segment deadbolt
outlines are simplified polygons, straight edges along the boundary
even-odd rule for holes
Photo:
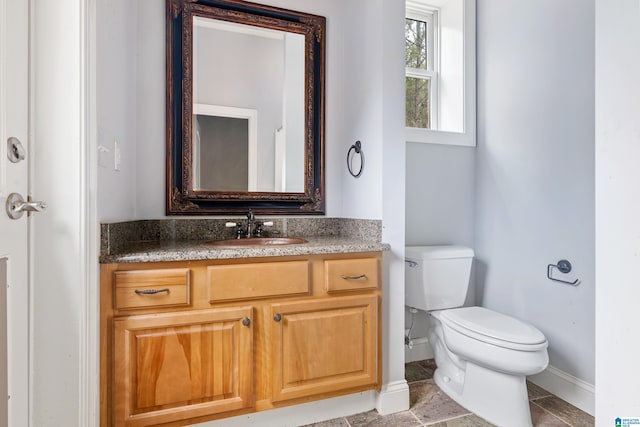
[[[23,146],[19,139],[15,137],[9,137],[7,141],[7,156],[9,160],[13,163],[17,163],[25,159],[25,151]]]

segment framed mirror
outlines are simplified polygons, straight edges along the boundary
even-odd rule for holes
[[[166,124],[167,146],[167,215],[222,214],[242,214],[251,209],[257,214],[324,214],[324,97],[326,21],[324,17],[236,0],[167,0],[167,105]]]

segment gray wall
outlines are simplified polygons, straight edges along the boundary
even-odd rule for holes
[[[574,0],[541,0],[533,2],[508,2],[497,0],[478,0],[477,24],[478,129],[476,187],[476,275],[480,304],[528,321],[540,328],[549,340],[550,365],[590,383],[594,384],[594,220],[594,21],[594,3]],[[575,275],[582,283],[575,288],[546,279],[547,265],[563,258],[571,260]]]
[[[154,49],[164,59],[164,48],[162,43],[149,44],[147,50],[141,50],[138,58],[137,7],[131,5],[131,0],[96,1],[96,89],[96,115],[99,151],[98,180],[104,191],[97,191],[100,217],[115,220],[124,220],[135,215],[137,205],[136,194],[136,151],[138,138],[137,131],[141,130],[146,138],[164,140],[164,126],[159,126],[155,119],[150,126],[137,120],[137,61],[146,59]],[[162,95],[158,100],[157,91],[152,88],[145,95],[145,101],[149,101],[149,107],[164,120],[164,90],[161,85]],[[150,80],[164,81],[164,63],[160,61],[153,65],[160,66],[157,73],[150,78],[146,75],[141,82],[147,88]],[[157,170],[162,171],[164,167],[164,153],[151,153],[144,160],[151,163],[159,162]],[[114,141],[119,143],[122,161],[118,172],[114,170]],[[146,20],[154,14],[151,8],[148,14],[141,13],[140,18]],[[164,20],[163,11],[161,7],[156,15],[156,19]]]
[[[454,244],[474,247],[474,195],[475,149],[471,147],[453,146],[434,144],[407,143],[406,182],[406,245],[425,245]]]

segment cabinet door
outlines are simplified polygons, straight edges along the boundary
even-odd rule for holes
[[[366,295],[362,296],[328,298],[312,301],[275,304],[271,306],[272,326],[271,333],[272,347],[272,398],[273,402],[350,389],[364,389],[378,384],[378,295]]]
[[[114,320],[114,369],[113,373],[114,425],[147,426],[246,408],[253,406],[252,376],[252,307],[226,309],[204,310],[185,313],[168,313],[135,316]]]

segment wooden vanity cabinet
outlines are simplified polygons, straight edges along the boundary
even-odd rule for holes
[[[155,263],[102,264],[101,269],[101,426],[183,425],[295,404],[380,387],[380,252],[366,253]]]

